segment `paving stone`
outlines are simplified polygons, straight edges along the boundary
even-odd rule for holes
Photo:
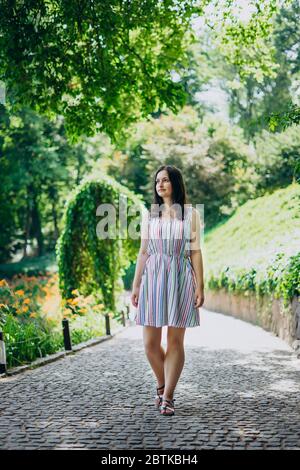
[[[242,322],[245,343],[251,335],[254,347],[248,351],[232,347],[224,348],[214,344],[209,347],[203,347],[203,338],[196,343],[185,342],[185,365],[175,392],[175,415],[171,417],[161,416],[154,406],[155,381],[144,351],[141,327],[132,327],[110,340],[80,351],[73,355],[36,369],[0,379],[0,449],[137,449],[300,449],[300,432],[298,391],[300,384],[300,361],[295,359],[293,352],[268,333],[251,325]],[[268,348],[260,350],[257,346],[255,333],[258,341],[268,344]],[[234,343],[237,332],[232,330],[232,338],[225,338]],[[223,322],[231,322],[232,318],[228,317]]]

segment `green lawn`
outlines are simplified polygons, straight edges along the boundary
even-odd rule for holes
[[[277,253],[284,253],[284,260],[300,252],[300,185],[295,183],[283,189],[276,190],[273,194],[269,194],[247,202],[243,206],[239,207],[231,218],[205,234],[204,239],[203,249],[205,276],[212,274],[217,277],[221,270],[228,266],[232,271],[243,269],[255,268],[258,272],[263,273],[266,267],[272,263]]]
[[[10,278],[17,274],[25,274],[30,276],[33,275],[43,274],[46,272],[57,272],[57,265],[55,252],[39,257],[29,258],[23,261],[11,263],[4,264],[0,264],[0,278]]]

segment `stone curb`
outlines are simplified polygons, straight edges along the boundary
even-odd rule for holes
[[[116,330],[113,334],[90,339],[90,340],[80,343],[74,346],[71,351],[63,351],[46,356],[38,359],[29,364],[9,369],[4,373],[0,374],[0,379],[16,375],[28,370],[32,370],[52,362],[54,362],[67,356],[75,353],[85,348],[96,345],[112,338],[130,326],[131,326],[130,322],[124,326],[123,326]]]

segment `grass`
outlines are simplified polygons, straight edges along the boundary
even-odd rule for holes
[[[243,269],[249,270],[253,268],[262,273],[275,260],[276,254],[281,253],[286,260],[300,251],[300,184],[294,183],[285,188],[277,190],[271,194],[267,194],[254,200],[250,200],[242,206],[238,208],[233,216],[223,224],[216,227],[205,234],[203,248],[205,277],[212,275],[217,277],[220,272],[228,266],[232,271]]]
[[[2,331],[6,347],[7,367],[9,368],[31,362],[38,358],[64,349],[63,342],[62,319],[66,316],[69,320],[71,339],[73,345],[94,338],[106,335],[105,321],[103,309],[104,305],[91,299],[85,298],[74,292],[74,298],[68,300],[67,305],[72,299],[72,310],[61,305],[61,298],[58,287],[58,273],[48,273],[47,275],[31,276],[20,274],[10,280],[0,279],[0,331]],[[110,315],[110,324],[112,335],[122,325]],[[120,298],[120,309],[123,305]]]
[[[23,274],[31,276],[36,276],[47,272],[51,273],[57,272],[57,267],[55,251],[40,257],[28,258],[22,261],[11,263],[0,264],[0,278],[11,278],[17,274]]]

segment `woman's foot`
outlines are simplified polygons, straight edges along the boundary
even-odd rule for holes
[[[160,414],[165,415],[174,415],[175,413],[175,407],[174,405],[175,399],[168,399],[162,398],[162,403],[160,407]]]
[[[164,389],[165,385],[161,385],[163,386],[157,388],[157,393],[155,399],[155,406],[157,409],[161,409],[160,408],[162,401]]]

